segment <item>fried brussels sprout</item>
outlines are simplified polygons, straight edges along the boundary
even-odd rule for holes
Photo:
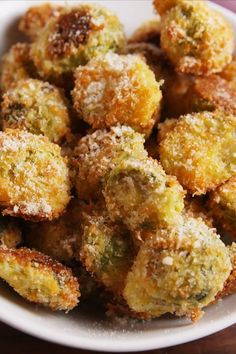
[[[3,94],[5,92],[13,86],[18,83],[19,80],[27,79],[35,76],[35,70],[32,62],[29,55],[30,49],[30,45],[27,43],[17,43],[12,46],[8,52],[2,57],[0,64],[0,89]]]
[[[236,170],[236,144],[235,139],[236,117],[220,110],[214,112],[205,112],[190,114],[183,116],[177,121],[176,125],[165,137],[160,143],[159,153],[161,162],[166,172],[177,177],[180,183],[192,193],[197,195],[204,194],[208,191],[214,189],[235,174]]]
[[[16,250],[0,247],[0,277],[6,281],[17,293],[27,300],[50,308],[53,310],[62,310],[67,311],[71,310],[77,305],[80,294],[78,281],[72,274],[70,269],[55,261],[54,261],[42,253],[25,248],[21,248]]]
[[[37,221],[48,219],[50,220],[59,216],[64,210],[70,199],[69,195],[70,191],[69,172],[65,161],[60,154],[60,147],[48,141],[48,139],[42,136],[38,136],[24,131],[7,129],[5,132],[0,132],[0,204],[3,209],[3,215],[7,215],[18,216],[27,219]]]
[[[202,316],[202,308],[208,305],[214,300],[217,293],[223,289],[224,283],[228,277],[232,268],[228,250],[214,230],[210,228],[200,219],[186,218],[183,224],[169,229],[159,229],[156,234],[151,238],[147,239],[141,247],[133,266],[127,277],[125,288],[123,294],[130,308],[135,311],[145,313],[151,317],[158,317],[166,313],[170,313],[180,316],[186,315],[194,321]]]
[[[219,75],[228,82],[231,87],[235,90],[236,90],[236,56],[233,56],[233,60],[229,63]]]
[[[36,250],[40,251],[56,260],[70,264],[75,258],[81,243],[83,219],[83,213],[88,209],[92,208],[73,198],[65,213],[61,217],[56,220],[37,223],[27,223],[25,229],[25,242],[27,247],[36,249]]]
[[[182,1],[177,5],[170,9],[162,19],[161,26],[161,47],[178,72],[187,73],[198,75],[207,75],[219,72],[232,60],[232,56],[234,49],[234,41],[232,28],[220,14],[209,8],[205,1]]]
[[[209,201],[209,208],[217,225],[221,226],[224,229],[230,232],[235,239],[236,237],[236,176],[234,176],[211,193]]]
[[[178,117],[183,114],[187,113],[185,106],[185,96],[193,80],[191,76],[175,72],[173,68],[170,64],[165,55],[161,49],[151,44],[147,43],[131,43],[127,45],[127,53],[133,54],[140,55],[154,73],[157,81],[162,81],[162,88],[161,86],[163,96],[161,117],[165,119],[168,117]]]
[[[142,161],[135,159],[128,159],[120,161],[109,175],[104,188],[104,196],[109,214],[112,220],[123,221],[130,230],[134,231],[138,230],[147,232],[151,231],[155,231],[157,227],[164,226],[171,224],[175,224],[181,221],[182,217],[181,213],[184,207],[184,192],[181,186],[174,177],[166,175],[163,169],[156,161],[150,158]]]
[[[105,8],[94,4],[82,4],[75,7],[69,8],[65,8],[58,17],[51,18],[31,47],[31,56],[38,71],[43,78],[48,78],[57,79],[60,75],[72,73],[78,65],[83,65],[93,58],[109,51],[123,51],[126,43],[122,27],[116,15]]]
[[[75,87],[73,91],[74,107],[82,118],[95,129],[106,128],[120,124],[130,126],[136,131],[149,136],[155,123],[158,118],[161,104],[162,94],[160,89],[161,83],[156,81],[153,73],[146,64],[139,56],[127,55],[120,55],[112,53],[108,53],[93,59],[84,67],[80,66],[76,71],[75,76]]]
[[[46,3],[47,4],[43,4],[33,7],[29,8],[21,18],[20,21],[19,26],[19,30],[23,32],[26,35],[33,41],[37,39],[42,29],[46,26],[48,22],[51,18],[58,17],[62,11],[63,7],[58,5]]]
[[[223,298],[226,296],[236,293],[236,243],[232,243],[228,248],[230,254],[232,266],[232,270],[229,276],[225,282],[223,290],[219,292],[216,298],[216,300],[218,300]]]
[[[228,82],[217,75],[213,75],[208,77],[197,78],[194,82],[189,88],[187,92],[185,97],[186,113],[198,112],[205,111],[213,111],[217,109],[221,109],[226,111],[231,114],[236,115],[236,90],[232,88]]]
[[[160,39],[161,23],[160,18],[156,16],[156,17],[141,24],[135,31],[129,39],[129,43],[149,43],[154,45],[155,46],[159,47],[160,45]]]
[[[7,217],[0,216],[0,247],[3,246],[9,248],[15,248],[21,244],[22,242],[22,234],[20,229],[18,225],[15,221],[10,219],[11,218]]]
[[[112,127],[110,131],[102,130],[98,130],[91,134],[89,134],[80,140],[74,152],[74,162],[76,173],[75,184],[78,197],[85,200],[94,199],[100,199],[104,178],[114,166],[114,160],[119,158],[121,159],[125,159],[130,156],[134,156],[139,159],[143,159],[147,158],[147,153],[144,148],[144,139],[142,135],[135,132],[132,128],[124,126],[120,127]]]
[[[84,231],[82,238],[82,245],[80,254],[80,258],[87,270],[89,272],[101,283],[113,292],[117,294],[122,292],[124,285],[124,281],[133,261],[134,254],[131,237],[129,231],[121,224],[116,224],[111,222],[107,213],[104,209],[87,216],[87,220],[85,224]]]
[[[33,79],[20,80],[16,85],[5,93],[1,105],[1,115],[3,126],[3,131],[7,128],[16,129],[24,129],[34,134],[41,134],[47,136],[50,141],[57,143],[69,132],[69,124],[70,124],[68,108],[68,103],[62,92],[54,86],[42,81]]]

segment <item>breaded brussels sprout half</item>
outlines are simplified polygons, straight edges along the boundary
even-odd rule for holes
[[[120,161],[108,176],[103,192],[109,214],[112,220],[123,221],[131,231],[143,231],[150,232],[155,231],[157,227],[179,223],[182,219],[181,213],[184,207],[184,192],[181,186],[174,177],[166,175],[160,164],[156,161],[150,158],[142,161],[137,159],[129,159]]]
[[[189,73],[197,75],[207,75],[219,72],[232,60],[232,56],[234,49],[234,42],[233,31],[230,25],[221,14],[216,12],[208,6],[205,1],[182,1],[177,5],[170,9],[162,19],[161,28],[161,47],[175,67],[177,71],[184,73]]]
[[[78,281],[73,275],[70,269],[55,261],[42,253],[25,248],[21,248],[16,250],[0,247],[0,277],[6,281],[17,293],[27,300],[50,308],[53,310],[62,310],[67,311],[71,310],[77,305],[80,294]]]
[[[74,107],[82,118],[94,128],[97,129],[108,128],[119,124],[130,126],[136,131],[149,136],[155,123],[158,118],[161,105],[162,94],[160,89],[161,83],[156,81],[154,74],[139,56],[129,55],[120,55],[113,53],[108,53],[93,59],[85,67],[79,66],[75,73],[75,87],[72,94],[74,101]]]
[[[22,234],[20,229],[17,223],[9,217],[6,217],[0,216],[0,246],[3,246],[9,248],[15,248],[21,244],[22,242]]]
[[[235,90],[236,90],[236,57],[234,54],[233,59],[224,69],[219,75],[228,82],[231,87]]]
[[[5,92],[13,86],[18,83],[19,80],[26,79],[30,78],[35,76],[35,70],[32,62],[29,55],[30,49],[30,45],[27,43],[17,43],[12,46],[8,52],[1,58],[0,65],[0,89],[3,94]]]
[[[150,20],[143,22],[135,31],[129,39],[128,42],[131,43],[149,43],[154,45],[158,47],[160,46],[160,39],[161,23],[160,19],[157,15],[156,17]]]
[[[95,212],[87,217],[82,238],[82,244],[80,254],[81,261],[89,272],[102,284],[116,294],[121,293],[123,289],[126,276],[133,262],[134,253],[131,236],[129,232],[124,225],[112,223],[106,211],[101,209],[101,212]]]
[[[51,18],[31,47],[31,57],[40,75],[44,78],[49,78],[56,79],[62,75],[70,74],[75,70],[78,65],[83,65],[93,58],[101,54],[111,51],[123,52],[126,42],[122,26],[114,13],[107,9],[98,5],[90,4],[81,4],[77,6],[65,8],[58,17]]]
[[[229,246],[227,246],[231,259],[232,266],[232,270],[229,276],[225,282],[223,290],[218,293],[216,300],[218,300],[223,298],[226,296],[236,293],[236,243],[233,243]]]
[[[15,86],[6,92],[3,96],[3,100],[1,104],[1,116],[4,130],[8,128],[15,129],[24,129],[34,134],[41,134],[47,136],[51,142],[59,143],[61,140],[69,131],[70,119],[69,121],[68,103],[62,92],[54,86],[42,81],[33,79],[20,80]]]
[[[133,311],[145,313],[151,317],[158,317],[164,314],[169,313],[179,316],[189,316],[193,321],[198,319],[202,314],[202,308],[208,305],[214,300],[217,293],[223,289],[224,283],[228,277],[232,268],[228,250],[217,234],[214,229],[209,228],[201,219],[186,218],[183,224],[169,229],[159,229],[156,234],[151,238],[147,239],[141,247],[133,266],[126,279],[126,285],[123,294],[129,306]]]
[[[220,186],[216,189],[210,194],[209,204],[209,208],[217,225],[230,232],[235,239],[236,237],[236,176],[234,176],[225,183]]]
[[[20,217],[31,220],[38,221],[47,219],[51,220],[60,216],[69,202],[70,198],[70,189],[69,172],[65,161],[60,154],[60,147],[52,143],[46,138],[42,136],[38,136],[24,131],[7,129],[5,132],[0,132],[0,204],[3,209],[3,215],[10,215]]]
[[[203,77],[195,79],[194,83],[190,86],[187,92],[185,97],[186,113],[198,112],[205,111],[213,111],[217,109],[221,109],[226,111],[231,114],[236,115],[236,90],[232,88],[228,82],[222,78],[216,75],[213,75],[208,77]]]
[[[83,217],[83,212],[84,212],[91,207],[75,199],[72,199],[65,213],[59,218],[55,220],[38,223],[29,223],[25,225],[25,234],[24,239],[27,247],[35,249],[61,262],[70,263],[74,260],[79,248],[81,244]]]
[[[135,132],[132,128],[124,126],[118,127],[112,127],[110,131],[104,130],[98,130],[91,134],[89,134],[80,140],[74,152],[74,161],[76,173],[75,184],[78,197],[85,200],[94,199],[98,199],[101,195],[101,191],[103,184],[104,178],[114,166],[114,160],[119,158],[121,159],[125,159],[130,156],[134,156],[140,159],[147,159],[147,153],[144,148],[144,139],[142,135]]]
[[[205,112],[189,114],[181,117],[177,122],[175,126],[160,143],[159,151],[160,155],[160,160],[166,172],[177,177],[180,183],[193,194],[200,195],[214,189],[236,173],[236,143],[235,139],[236,123],[236,117],[220,110],[214,112]]]
[[[37,39],[40,34],[41,30],[46,26],[48,22],[51,18],[58,17],[62,11],[63,7],[58,5],[46,3],[47,4],[42,4],[34,7],[30,7],[21,18],[20,21],[19,26],[19,30],[23,32],[26,35],[33,41]]]

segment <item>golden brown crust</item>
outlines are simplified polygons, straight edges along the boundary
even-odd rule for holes
[[[233,89],[227,81],[216,75],[211,75],[213,76],[197,78],[189,89],[186,95],[186,112],[190,113],[195,111],[199,111],[206,110],[212,111],[216,109],[221,109],[226,111],[229,113],[236,114],[236,90]]]
[[[58,17],[62,9],[62,7],[57,5],[47,4],[48,3],[29,8],[26,12],[22,17],[19,24],[19,30],[21,31],[29,37],[32,41],[34,40],[38,37],[40,30],[44,28],[50,18],[54,17]]]
[[[76,306],[80,295],[77,279],[73,277],[71,269],[70,269],[39,252],[25,248],[21,248],[16,250],[0,247],[0,276],[10,284],[19,294],[27,299],[27,300],[47,306],[54,310],[70,310]]]

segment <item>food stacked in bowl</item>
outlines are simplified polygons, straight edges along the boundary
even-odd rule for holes
[[[204,1],[172,0],[154,0],[155,18],[141,25],[130,38],[126,38],[121,24],[115,14],[102,6],[91,4],[80,4],[73,7],[45,4],[29,9],[21,18],[19,28],[29,38],[28,42],[14,44],[2,58],[0,70],[1,110],[0,157],[0,275],[16,292],[29,301],[57,310],[69,311],[83,302],[99,298],[101,306],[107,315],[149,319],[168,314],[187,317],[194,321],[198,320],[207,306],[236,291],[236,201],[236,68],[233,33],[227,21]]]

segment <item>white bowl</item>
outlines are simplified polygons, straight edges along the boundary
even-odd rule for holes
[[[171,346],[197,339],[216,332],[236,323],[236,295],[227,298],[217,304],[207,308],[205,316],[196,324],[191,324],[187,319],[159,319],[144,323],[127,322],[123,323],[112,323],[94,308],[79,307],[68,314],[51,312],[28,303],[8,288],[6,284],[0,283],[0,320],[22,331],[46,340],[73,347],[101,351],[123,352],[147,350]],[[26,8],[42,1],[1,1],[0,22],[0,55],[13,43],[22,38],[16,29],[16,21]],[[108,1],[99,1],[106,6],[116,11],[125,27],[126,33],[130,34],[141,22],[154,16],[150,0]],[[236,34],[236,15],[214,4],[215,8],[222,12],[233,25]]]

